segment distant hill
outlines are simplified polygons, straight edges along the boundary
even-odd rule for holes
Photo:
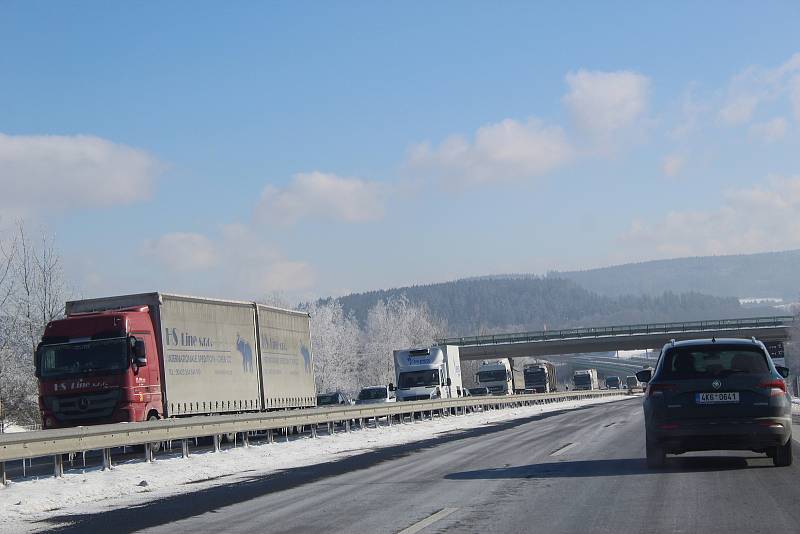
[[[712,256],[651,261],[581,271],[549,273],[548,277],[571,280],[590,291],[609,296],[617,296],[629,294],[658,295],[668,291],[677,293],[696,292],[718,296],[733,296],[741,298],[781,298],[787,301],[796,301],[800,293],[800,249],[790,251],[744,255]]]
[[[404,294],[413,302],[426,304],[432,313],[448,322],[448,335],[469,335],[510,331],[553,329],[582,326],[596,326],[650,322],[686,321],[774,314],[774,310],[765,307],[743,309],[736,297],[720,297],[691,292],[680,294],[668,292],[659,295],[627,296],[604,296],[581,287],[574,281],[551,276],[545,277],[520,277],[469,279],[421,286],[415,286],[348,295],[340,298],[345,312],[352,311],[358,320],[363,324],[371,307],[379,300],[384,300]]]

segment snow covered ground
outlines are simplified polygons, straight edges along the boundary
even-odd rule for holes
[[[36,531],[45,527],[34,522],[57,515],[89,513],[132,505],[187,491],[185,484],[192,483],[192,492],[216,485],[235,483],[238,478],[265,475],[278,470],[327,462],[385,447],[427,439],[443,433],[555,411],[622,400],[630,397],[620,396],[493,411],[377,428],[373,428],[347,433],[341,432],[331,436],[321,433],[317,439],[307,438],[226,450],[216,454],[211,452],[194,454],[187,459],[176,457],[159,458],[151,464],[135,461],[116,465],[111,472],[100,472],[97,468],[68,472],[61,480],[50,477],[12,482],[5,488],[0,489],[0,530],[10,532]]]

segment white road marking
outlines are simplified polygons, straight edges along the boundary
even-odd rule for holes
[[[437,521],[446,517],[458,510],[458,508],[445,508],[418,522],[399,532],[398,534],[413,534],[418,532]]]
[[[578,445],[577,441],[576,443],[571,443],[567,444],[556,450],[549,455],[553,456],[558,456],[563,454]]]

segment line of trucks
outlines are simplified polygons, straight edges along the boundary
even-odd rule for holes
[[[35,354],[35,370],[39,388],[39,403],[43,429],[203,415],[251,412],[314,407],[317,403],[309,317],[307,313],[262,305],[254,302],[220,300],[154,292],[66,302],[65,317],[48,323]],[[458,346],[447,345],[394,351],[396,385],[382,386],[395,392],[397,401],[412,401],[465,396]],[[521,393],[549,393],[557,390],[556,366],[546,361],[525,364],[520,371],[507,359],[483,360],[474,378],[494,396]],[[575,389],[597,389],[597,372],[593,370],[575,372]]]

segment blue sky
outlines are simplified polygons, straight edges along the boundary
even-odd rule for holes
[[[800,247],[800,171],[797,160],[800,120],[800,49],[796,34],[800,8],[796,3],[517,3],[283,2],[58,3],[0,2],[0,198],[0,228],[9,229],[18,218],[55,234],[71,282],[86,296],[155,289],[232,297],[249,297],[277,291],[296,299],[501,272],[542,272],[686,255],[742,253]]]

